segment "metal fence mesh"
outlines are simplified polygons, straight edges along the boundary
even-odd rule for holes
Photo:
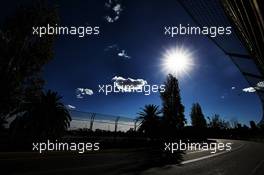
[[[98,130],[113,131],[121,131],[125,132],[129,130],[136,130],[138,127],[140,123],[137,119],[134,119],[126,117],[103,114],[88,112],[78,111],[74,110],[70,110],[70,115],[72,116],[72,120],[70,129],[72,130],[81,129],[87,129],[95,131],[95,130],[100,129]]]

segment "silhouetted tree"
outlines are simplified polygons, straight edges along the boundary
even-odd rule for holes
[[[46,93],[42,93],[39,100],[28,103],[23,104],[17,113],[20,114],[12,123],[11,129],[12,129],[17,133],[22,132],[26,132],[26,135],[32,136],[33,139],[44,139],[48,138],[52,139],[60,137],[66,130],[70,125],[71,117],[67,109],[60,101],[61,97],[56,94],[58,93],[49,91]]]
[[[248,126],[244,124],[242,128],[245,130],[248,130],[250,128]]]
[[[241,123],[237,123],[237,125],[236,129],[241,129],[242,128],[242,124]]]
[[[262,120],[259,124],[258,122],[258,126],[263,132],[264,130],[264,121]]]
[[[257,128],[257,126],[255,122],[254,121],[250,121],[250,127],[252,130],[256,130]]]
[[[165,91],[160,93],[160,94],[162,101],[163,109],[162,107],[163,115],[163,119],[164,129],[168,131],[169,133],[175,131],[175,129],[179,129],[183,128],[186,122],[186,120],[184,114],[184,107],[181,102],[180,91],[178,83],[178,81],[173,75],[169,74],[165,83]]]
[[[239,123],[237,119],[236,118],[232,118],[230,121],[230,127],[235,128],[237,128],[238,123]]]
[[[0,99],[0,116],[7,116],[17,108],[21,102],[29,101],[29,98],[35,98],[36,96],[40,96],[43,84],[43,81],[39,75],[44,64],[45,64],[53,57],[53,51],[54,35],[47,35],[40,37],[32,34],[33,32],[32,27],[45,26],[49,23],[51,25],[58,23],[58,19],[56,9],[50,7],[40,1],[32,1],[34,5],[23,7],[21,6],[11,18],[7,19],[0,30],[0,80],[1,84]]]
[[[210,118],[208,117],[209,122],[208,126],[211,128],[216,129],[226,129],[230,127],[230,126],[229,122],[228,122],[223,119],[222,120],[218,114],[216,114]]]
[[[194,103],[192,106],[190,117],[191,117],[192,126],[195,128],[206,128],[207,124],[205,119],[200,105],[198,104],[200,103]]]
[[[159,132],[160,121],[160,117],[159,115],[161,112],[158,106],[151,104],[149,105],[145,105],[145,106],[142,110],[142,111],[138,113],[139,115],[138,119],[141,120],[141,124],[139,128],[139,131],[143,131],[146,135],[151,137],[156,136],[157,132]]]

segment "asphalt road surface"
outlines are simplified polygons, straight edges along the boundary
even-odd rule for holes
[[[31,153],[0,153],[1,174],[5,175],[8,174],[27,175],[32,174],[54,174],[58,175],[61,174],[65,175],[70,174],[79,175],[83,174],[87,175],[114,174],[122,174],[161,175],[197,175],[195,174],[204,175],[264,175],[264,144],[260,143],[241,141],[217,140],[220,142],[232,142],[232,151],[223,151],[212,154],[207,151],[188,152],[184,155],[184,159],[181,165],[170,165],[138,171],[134,171],[140,164],[140,156],[144,154],[144,150],[135,149],[117,150],[107,150],[100,153],[79,154],[75,153],[51,153],[47,154]]]
[[[140,174],[149,175],[209,175],[264,175],[264,144],[260,143],[241,141],[229,141],[233,143],[232,151],[226,152],[217,153],[214,155],[203,155],[190,158],[189,156],[187,160],[183,161],[183,165],[179,166],[175,165],[166,166],[161,168],[153,168],[145,171]],[[223,140],[224,143],[228,140]],[[201,154],[199,153],[193,153],[196,154]]]

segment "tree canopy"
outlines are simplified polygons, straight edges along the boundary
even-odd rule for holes
[[[40,96],[44,82],[40,76],[43,65],[50,61],[53,56],[53,44],[55,39],[53,35],[46,35],[41,38],[32,34],[32,26],[43,26],[48,24],[52,25],[58,23],[58,17],[55,9],[46,4],[37,1],[33,5],[19,8],[12,17],[11,17],[1,26],[0,31],[0,79],[1,85],[0,100],[0,116],[7,116],[21,104],[27,101],[31,98],[35,98],[36,96]]]
[[[167,129],[171,130],[183,128],[186,122],[186,120],[184,114],[184,107],[181,101],[180,91],[178,83],[178,80],[173,75],[169,74],[165,83],[165,91],[160,93],[160,96],[162,100],[163,109],[162,107],[163,115],[163,121]]]
[[[190,114],[192,126],[196,128],[206,128],[207,124],[203,114],[202,109],[199,103],[194,103],[192,106],[191,110],[191,114]]]
[[[55,92],[49,91],[41,93],[40,99],[39,100],[24,104],[21,106],[18,112],[18,116],[16,118],[12,123],[10,127],[15,132],[19,134],[20,132],[30,136],[34,139],[56,138],[61,136],[67,129],[70,125],[71,117],[67,109],[60,101],[61,97]]]

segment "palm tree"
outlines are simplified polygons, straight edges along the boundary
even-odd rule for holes
[[[159,114],[162,112],[158,109],[160,108],[156,105],[150,104],[149,105],[145,105],[145,107],[141,109],[143,110],[137,114],[139,114],[139,115],[138,119],[141,120],[141,124],[139,130],[139,131],[143,131],[147,136],[154,137],[158,132],[160,122],[160,118]]]
[[[53,139],[60,137],[67,129],[70,125],[71,117],[66,107],[60,102],[61,96],[58,96],[58,94],[49,90],[46,94],[43,91],[39,99],[29,103],[24,104],[18,111],[20,115],[14,121],[13,128],[22,128],[24,132],[31,135],[35,139],[44,139],[48,138]],[[22,126],[15,126],[17,125],[24,125]]]

